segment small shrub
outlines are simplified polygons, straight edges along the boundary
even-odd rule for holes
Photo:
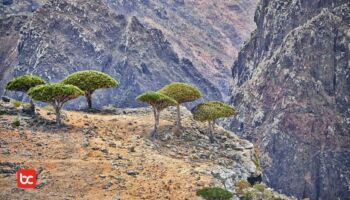
[[[254,185],[254,188],[260,191],[260,192],[264,192],[265,188],[266,190],[266,185],[263,183],[258,183]]]
[[[262,198],[265,200],[265,199],[268,200],[273,200],[274,196],[273,192],[266,190],[262,193]]]
[[[0,109],[0,115],[4,115],[7,114],[7,111],[2,109]]]
[[[253,200],[256,195],[253,191],[245,191],[243,194],[243,195],[242,199],[245,200]]]
[[[228,200],[232,198],[233,196],[234,195],[230,192],[224,189],[217,187],[206,187],[197,191],[196,195],[201,197],[207,200]]]
[[[20,122],[19,118],[15,118],[12,122],[11,125],[14,127],[19,127],[20,126]]]
[[[264,200],[283,200],[285,199],[278,196],[274,196],[276,195],[272,192],[270,191],[266,191],[262,194],[261,198]]]
[[[20,101],[12,101],[12,105],[16,108],[20,108],[18,107],[22,106],[22,102]]]
[[[243,190],[248,188],[252,187],[250,183],[247,181],[245,180],[241,180],[237,182],[235,186],[236,186],[236,192],[239,194],[243,194]]]

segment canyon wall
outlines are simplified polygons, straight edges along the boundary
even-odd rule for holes
[[[256,143],[262,151],[261,159],[264,170],[264,179],[270,186],[287,194],[294,195],[299,198],[324,199],[347,199],[350,195],[350,74],[350,6],[348,1],[344,0],[333,1],[327,0],[263,0],[259,3],[255,16],[257,27],[251,38],[241,51],[232,69],[233,81],[231,103],[238,109],[238,114],[228,126],[238,134]]]

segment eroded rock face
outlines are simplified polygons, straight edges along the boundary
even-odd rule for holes
[[[169,40],[178,54],[185,57],[189,57],[198,71],[206,78],[212,82],[216,87],[220,88],[220,91],[226,98],[229,92],[230,70],[232,63],[236,56],[244,41],[249,38],[251,32],[255,27],[253,21],[254,13],[258,0],[217,0],[213,1],[203,0],[171,0],[167,1],[151,0],[107,0],[108,4],[115,10],[128,16],[135,15],[144,23],[161,30]]]
[[[253,34],[251,39],[242,50],[232,69],[234,83],[231,102],[239,111],[238,115],[230,124],[231,129],[237,133],[257,143],[265,153],[262,158],[264,166],[265,180],[274,188],[301,198],[322,199],[347,199],[350,195],[350,108],[350,26],[350,7],[349,2],[344,0],[330,1],[298,1],[262,0],[257,9],[255,19],[258,28]]]
[[[19,33],[20,29],[24,24],[27,19],[27,16],[21,15],[17,16],[13,16],[0,20],[0,41],[1,45],[0,52],[0,80],[1,80],[9,74],[11,70],[11,67],[16,65],[18,64],[17,59],[18,52],[17,50],[17,46],[13,44],[15,44],[19,41],[20,35]]]
[[[33,73],[42,77],[47,81],[54,82],[59,81],[67,75],[79,70],[93,69],[102,71],[119,80],[121,84],[118,88],[99,91],[94,96],[95,108],[104,105],[113,104],[120,107],[137,106],[142,105],[134,99],[139,94],[147,90],[156,90],[169,83],[175,81],[189,82],[195,85],[204,93],[206,98],[215,99],[222,99],[221,94],[215,86],[201,75],[189,59],[180,57],[173,49],[171,45],[160,30],[147,27],[135,17],[128,18],[123,15],[119,15],[107,5],[105,1],[68,0],[64,1],[53,1],[48,2],[38,9],[35,12],[20,30],[20,37],[18,41],[16,58],[18,63],[17,68],[9,67],[5,70],[6,76],[1,81],[2,86],[13,76],[29,73]],[[85,107],[85,102],[81,99],[71,104],[77,107]]]
[[[20,16],[28,18],[21,20],[20,26],[13,24],[11,28],[16,27],[16,31],[9,34],[17,38],[10,38],[0,35],[0,39],[6,44],[1,48],[0,57],[7,59],[0,63],[0,92],[2,92],[4,84],[14,75],[30,72],[42,75],[48,80],[55,81],[76,70],[87,69],[96,69],[111,73],[116,78],[122,79],[126,85],[121,85],[120,89],[124,89],[125,93],[115,91],[99,93],[95,101],[98,107],[104,103],[115,104],[119,106],[140,106],[133,100],[138,91],[156,89],[171,81],[184,81],[193,83],[201,88],[208,99],[227,99],[231,77],[229,73],[230,66],[243,42],[254,28],[253,15],[258,0],[182,1],[174,1],[102,0],[98,1],[74,0],[57,1],[53,0],[13,0],[0,3],[0,23],[5,24]],[[130,25],[134,16],[136,24],[140,24],[143,28],[137,28],[132,30]],[[76,107],[86,106],[79,102]],[[97,101],[99,97],[103,97],[103,102]],[[3,31],[8,29],[2,26]]]

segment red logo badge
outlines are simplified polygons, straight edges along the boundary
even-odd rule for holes
[[[36,171],[32,169],[20,169],[16,172],[17,186],[19,188],[35,188],[36,186]]]

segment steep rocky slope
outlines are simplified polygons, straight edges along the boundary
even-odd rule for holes
[[[191,58],[194,65],[203,75],[214,83],[224,95],[228,95],[230,77],[229,70],[242,44],[249,36],[254,27],[253,19],[254,13],[258,0],[217,0],[213,1],[203,0],[172,0],[168,1],[150,0],[145,1],[133,0],[108,0],[109,5],[114,9],[128,16],[138,16],[144,23],[162,30],[177,52],[182,56]]]
[[[25,25],[25,24],[31,16],[31,13],[43,5],[46,1],[34,0],[31,1],[27,0],[3,0],[0,4],[0,41],[1,45],[0,50],[0,92],[4,91],[3,90],[3,86],[4,78],[11,76],[12,71],[13,73],[14,66],[18,65],[18,49],[17,45],[20,40],[20,33],[21,27]]]
[[[265,180],[274,188],[301,198],[322,199],[348,199],[350,195],[350,90],[350,2],[345,0],[329,1],[315,0],[303,1],[262,0],[258,6],[255,18],[257,29],[250,40],[241,51],[232,69],[234,83],[231,102],[239,111],[238,115],[230,124],[231,129],[248,139],[254,141],[265,152],[262,158],[264,168]]]
[[[38,74],[48,81],[55,82],[75,71],[86,69],[95,69],[105,72],[118,79],[121,83],[119,88],[100,92],[95,95],[96,106],[110,104],[114,104],[118,106],[136,106],[141,104],[135,101],[135,96],[146,90],[155,90],[172,81],[179,81],[188,82],[198,86],[207,98],[222,99],[219,91],[197,71],[189,59],[178,56],[160,30],[145,27],[136,17],[127,18],[123,15],[118,15],[114,12],[102,1],[70,0],[72,1],[50,1],[39,8],[20,30],[21,34],[17,49],[18,66],[9,68],[6,72],[7,76],[2,80],[2,84],[12,76],[27,73]],[[79,103],[74,105],[79,107]]]
[[[234,182],[256,176],[259,172],[253,160],[254,149],[251,143],[236,136],[220,127],[215,127],[215,135],[217,143],[211,144],[206,133],[206,124],[195,122],[188,111],[183,108],[182,113],[184,130],[182,136],[175,136],[172,129],[174,125],[175,109],[169,109],[162,113],[162,117],[159,138],[154,141],[149,140],[149,135],[153,127],[152,111],[148,108],[128,109],[114,111],[110,110],[106,113],[92,114],[64,111],[66,125],[58,129],[53,120],[52,111],[48,108],[38,109],[38,116],[34,117],[22,115],[21,108],[14,108],[11,103],[4,103],[0,101],[0,188],[0,199],[171,199],[175,200],[184,199],[197,199],[195,191],[205,186],[213,185],[226,188],[231,191],[235,190]],[[27,167],[37,169],[38,175],[37,189],[32,190],[25,190],[16,188],[15,173],[17,169]],[[16,125],[12,122],[17,120],[21,123]],[[285,199],[289,198],[280,195],[274,194]]]
[[[217,2],[199,1],[131,1],[101,0],[97,1],[75,0],[66,0],[62,1],[54,0],[8,0],[0,3],[0,39],[2,44],[0,52],[0,89],[2,93],[5,82],[15,75],[26,73],[32,73],[40,75],[50,81],[57,81],[68,74],[77,70],[88,69],[96,69],[104,71],[121,80],[121,87],[111,91],[98,93],[95,100],[97,106],[108,103],[123,107],[132,106],[140,106],[133,99],[140,91],[157,89],[172,81],[183,81],[193,83],[201,89],[207,98],[214,99],[221,99],[228,95],[229,65],[235,57],[238,49],[254,27],[252,19],[257,0],[242,1],[238,0]],[[73,104],[79,107],[84,106],[83,101]],[[20,96],[20,100],[27,97]]]
[[[1,80],[9,74],[13,66],[17,65],[17,45],[13,45],[16,44],[19,40],[20,36],[19,31],[20,29],[23,25],[28,17],[24,15],[25,16],[17,16],[11,17],[4,19],[1,20],[0,27],[0,41],[1,45],[0,52],[0,80]],[[1,92],[2,90],[2,84],[0,88]]]

